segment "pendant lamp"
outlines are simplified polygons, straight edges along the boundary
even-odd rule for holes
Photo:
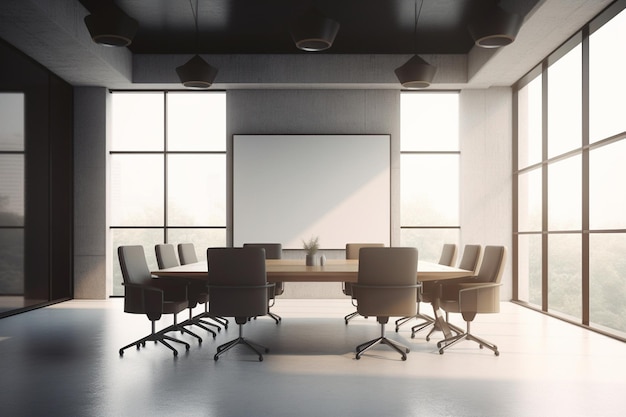
[[[291,36],[297,48],[306,51],[322,51],[331,47],[338,32],[340,24],[336,21],[323,15],[319,10],[313,8],[296,19],[291,25]]]
[[[411,89],[421,89],[429,87],[433,79],[437,69],[433,66],[429,64],[423,59],[416,54],[406,62],[406,63],[395,69],[396,76],[404,88]],[[415,4],[415,44],[417,41],[417,24],[423,1],[420,3],[419,13],[417,10],[417,1]]]
[[[516,38],[521,26],[522,20],[518,14],[509,13],[494,3],[492,7],[472,20],[468,27],[468,29],[477,46],[484,48],[497,48],[511,44]]]
[[[213,83],[218,71],[217,69],[209,64],[201,57],[196,53],[191,59],[184,64],[176,68],[176,71],[181,82],[185,87],[193,89],[208,89]],[[196,0],[196,5],[195,12],[191,0],[189,0],[190,5],[194,16],[195,26],[196,46],[196,50],[198,50],[198,0]]]
[[[94,14],[87,15],[83,20],[94,42],[104,46],[117,47],[124,47],[130,45],[138,29],[138,22],[134,19],[118,9],[106,9]]]

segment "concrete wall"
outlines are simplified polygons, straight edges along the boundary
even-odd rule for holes
[[[109,94],[106,88],[94,87],[79,87],[74,89],[74,157],[75,161],[74,188],[74,297],[78,299],[103,299],[110,295],[110,284],[106,277],[107,264],[106,260],[107,248],[107,218],[106,187],[108,150],[107,145],[107,122]]]
[[[512,245],[512,92],[510,88],[503,87],[478,90],[465,90],[460,95],[460,134],[461,140],[460,195],[461,245],[475,243],[483,245],[505,245],[508,250],[506,267],[502,278],[501,299],[508,300],[512,297],[511,253]]]

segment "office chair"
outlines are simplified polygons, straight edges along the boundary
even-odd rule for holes
[[[364,316],[376,316],[381,326],[381,336],[359,345],[356,349],[356,359],[360,359],[363,354],[373,347],[379,344],[386,344],[401,354],[402,360],[406,360],[409,348],[385,337],[385,325],[388,321],[390,316],[413,316],[416,312],[416,292],[419,287],[416,280],[418,257],[418,252],[416,248],[408,247],[398,247],[382,248],[361,248],[359,258],[358,282],[352,285],[353,295],[357,305],[357,311]]]
[[[486,246],[484,256],[478,274],[470,281],[449,285],[448,293],[455,289],[456,297],[441,300],[441,306],[444,311],[449,312],[460,313],[466,323],[466,331],[438,342],[439,353],[443,354],[445,350],[463,340],[471,340],[479,344],[480,348],[486,347],[493,351],[495,355],[500,356],[496,345],[476,336],[471,333],[470,324],[478,313],[498,313],[500,308],[499,289],[501,285],[501,280],[506,258],[506,249],[502,246]]]
[[[151,323],[151,334],[122,347],[119,351],[121,357],[127,348],[135,345],[138,349],[149,341],[159,342],[173,351],[174,356],[178,356],[178,352],[168,341],[183,344],[188,351],[191,346],[184,341],[165,335],[169,332],[181,330],[176,321],[176,314],[187,308],[188,303],[186,286],[172,280],[152,279],[145,257],[143,247],[138,245],[118,247],[118,256],[123,277],[124,293],[124,312],[135,314],[146,314]],[[162,314],[174,314],[174,324],[158,332],[155,331],[155,322],[161,318]]]
[[[208,293],[208,289],[204,280],[200,280],[186,279],[188,298],[188,305],[189,319],[179,324],[182,326],[190,326],[195,325],[207,331],[212,334],[214,339],[216,336],[216,332],[206,326],[213,326],[219,331],[222,329],[214,323],[210,323],[201,319],[201,315],[193,317],[193,309],[199,304],[206,304],[209,298]],[[176,250],[173,244],[158,244],[154,246],[159,269],[163,269],[178,266],[180,265],[176,256]]]
[[[368,247],[384,247],[384,244],[380,243],[346,243],[345,254],[346,259],[359,259],[359,252],[361,248]],[[349,282],[343,282],[342,286],[342,290],[344,294],[348,296],[353,297],[351,287],[352,284]],[[359,315],[357,311],[352,312],[344,317],[345,322],[346,326],[350,320]]]
[[[195,249],[195,245],[192,243],[180,243],[177,245],[177,249],[180,261],[180,264],[185,265],[198,262],[197,255]],[[204,318],[210,319],[222,326],[226,329],[228,329],[229,320],[224,317],[217,317],[210,314],[208,308],[208,303],[204,302],[204,311],[202,314],[195,316],[199,319]]]
[[[199,262],[195,250],[195,245],[192,243],[179,243],[177,247],[178,252],[180,261],[180,264],[185,265]]]
[[[265,250],[257,247],[246,247],[244,248],[207,248],[209,296],[210,296],[209,309],[210,313],[219,316],[225,316],[234,317],[239,327],[239,337],[218,347],[213,359],[217,361],[221,355],[235,346],[241,344],[249,348],[258,355],[259,361],[263,360],[262,350],[266,353],[270,350],[243,337],[243,327],[250,317],[260,316],[266,314],[268,310],[267,290],[275,285],[267,283],[265,265]]]
[[[427,326],[435,321],[433,318],[420,312],[421,292],[425,287],[426,283],[422,283],[422,286],[417,294],[417,312],[415,316],[401,318],[396,320],[395,325],[395,331],[398,332],[400,326],[413,319],[419,319],[423,320],[422,326]],[[442,250],[438,263],[441,265],[451,266],[453,264],[456,253],[456,244],[444,244]]]
[[[421,302],[428,303],[432,303],[441,288],[449,284],[462,282],[466,280],[471,279],[475,276],[483,248],[479,245],[469,244],[464,246],[462,255],[457,268],[472,271],[472,275],[468,276],[440,282],[433,281],[422,283],[422,288],[419,295]],[[426,337],[426,341],[430,341],[431,336],[435,331],[439,330],[433,321],[429,322],[424,322],[413,326],[411,330],[411,338],[414,338],[416,333],[429,327],[432,326]],[[451,329],[458,333],[462,333],[462,330],[453,325],[449,325]],[[446,312],[446,322],[448,322],[448,315]]]
[[[282,244],[278,243],[244,243],[243,247],[262,247],[265,251],[265,259],[282,259]],[[267,315],[274,319],[277,325],[281,322],[282,318],[278,315],[270,311],[271,307],[273,307],[275,303],[275,297],[284,293],[284,282],[276,282],[275,285],[274,290],[268,290],[268,310]]]

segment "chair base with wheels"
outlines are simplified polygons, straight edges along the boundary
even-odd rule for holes
[[[385,323],[381,323],[381,336],[361,344],[357,346],[356,351],[356,358],[357,360],[366,352],[373,347],[379,344],[384,344],[389,346],[401,354],[403,362],[408,358],[406,354],[410,352],[409,348],[401,344],[390,339],[385,336]]]
[[[470,328],[470,322],[467,322],[467,327],[466,331],[462,333],[452,337],[442,340],[437,343],[437,347],[439,348],[439,353],[443,354],[446,349],[452,346],[461,341],[465,340],[469,340],[478,343],[480,348],[486,347],[487,348],[494,352],[495,356],[499,356],[499,352],[496,345],[476,336],[471,333]]]
[[[266,347],[251,341],[243,337],[243,325],[247,320],[246,318],[243,323],[236,322],[239,326],[239,337],[217,347],[217,352],[214,356],[214,360],[217,361],[221,355],[230,349],[238,345],[243,345],[255,352],[258,356],[259,361],[263,361],[263,357],[262,352],[267,353],[269,352],[269,348]]]
[[[178,356],[178,351],[174,347],[167,342],[169,341],[179,343],[185,346],[186,351],[190,350],[190,345],[186,342],[169,336],[165,334],[165,331],[155,332],[155,322],[151,322],[151,334],[138,340],[123,347],[119,351],[119,355],[123,356],[125,350],[133,346],[136,346],[138,350],[141,347],[145,347],[146,342],[151,341],[157,342],[162,344],[172,350],[174,356]]]

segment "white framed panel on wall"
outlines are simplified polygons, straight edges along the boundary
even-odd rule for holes
[[[279,242],[287,249],[301,249],[303,241],[317,235],[322,249],[343,249],[348,242],[381,242],[388,246],[390,241],[390,135],[233,135],[233,244],[238,247],[247,242]]]

